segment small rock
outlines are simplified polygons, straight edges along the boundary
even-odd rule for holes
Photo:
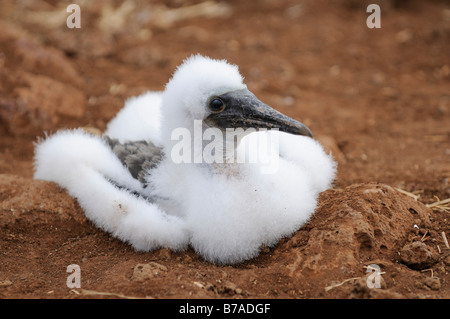
[[[205,287],[206,286],[201,283],[197,281],[194,281],[193,284],[199,288],[204,289]]]
[[[206,283],[205,288],[207,291],[212,291],[217,292],[217,290],[214,285],[210,283]]]
[[[448,257],[445,257],[444,261],[445,265],[450,266],[450,255],[446,256]]]
[[[399,43],[406,43],[410,41],[413,37],[413,33],[409,30],[408,29],[404,29],[396,34],[396,38]]]
[[[12,282],[11,281],[6,279],[7,280],[4,280],[0,281],[0,288],[8,287],[8,286],[12,285]]]
[[[159,253],[159,257],[164,260],[167,260],[171,258],[172,254],[170,250],[166,248],[162,248],[164,249],[160,249]]]
[[[131,279],[134,281],[144,281],[155,277],[159,275],[163,272],[167,272],[167,267],[163,265],[159,264],[155,262],[149,262],[151,263],[143,264],[138,264],[134,267],[133,274]]]
[[[223,292],[226,293],[233,294],[237,293],[236,290],[239,289],[235,283],[229,281],[225,281],[223,285]]]
[[[433,290],[439,290],[441,287],[440,279],[436,277],[426,277],[424,281],[424,284],[428,287]]]
[[[429,268],[438,261],[438,255],[434,252],[432,248],[428,246],[422,242],[416,241],[412,243],[405,245],[400,252],[400,258],[401,262],[407,266],[412,269],[419,270]]]

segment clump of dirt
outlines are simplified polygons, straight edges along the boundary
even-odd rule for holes
[[[401,262],[408,266],[409,268],[419,270],[428,269],[432,267],[439,259],[438,255],[434,248],[428,246],[424,243],[420,241],[415,241],[411,243],[404,246],[399,253]]]
[[[66,2],[5,0],[0,4],[0,298],[115,298],[138,297],[171,298],[449,298],[450,258],[444,236],[450,236],[448,204],[430,209],[429,204],[450,197],[449,177],[450,133],[449,59],[450,7],[446,1],[380,1],[382,29],[368,29],[366,23],[368,2],[351,0],[338,3],[287,0],[277,1],[161,1],[157,4],[131,0],[120,3],[112,0],[85,2],[81,5],[82,24],[80,30],[66,27]],[[142,254],[98,229],[86,219],[76,200],[55,184],[33,180],[33,142],[62,128],[89,127],[101,132],[128,98],[149,90],[162,90],[174,69],[183,59],[194,53],[227,59],[239,66],[250,90],[268,104],[309,126],[318,140],[333,154],[338,163],[338,178],[333,188],[321,194],[316,213],[306,225],[274,247],[266,247],[257,258],[238,265],[218,266],[204,261],[192,250],[177,252],[165,249]],[[81,288],[69,288],[66,284],[70,264],[79,264],[81,271]]]
[[[407,257],[404,250],[418,242],[426,252],[434,250],[437,241],[442,247],[446,247],[439,235],[432,230],[432,211],[424,205],[386,185],[369,183],[352,185],[344,189],[326,191],[322,194],[320,204],[313,219],[278,249],[276,253],[295,262],[288,264],[289,275],[303,283],[302,288],[307,290],[318,285],[326,288],[328,296],[339,295],[347,289],[351,296],[355,294],[354,287],[348,285],[343,287],[339,285],[349,279],[353,281],[362,280],[372,273],[369,266],[374,265],[379,267],[384,283],[383,291],[373,291],[373,296],[402,296],[394,279],[399,272],[404,276],[414,277],[416,262],[411,260],[425,259],[420,269],[431,268],[440,262],[443,268],[442,261],[445,255],[434,253],[422,258],[422,251],[410,251],[409,258],[412,262],[405,262]],[[427,237],[428,244],[418,235],[417,230],[425,231],[432,234]],[[405,291],[411,283],[406,280],[401,283]],[[364,290],[369,287],[366,283]]]

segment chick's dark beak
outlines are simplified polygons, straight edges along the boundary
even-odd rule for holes
[[[262,102],[252,93],[247,89],[242,89],[222,94],[210,100],[218,99],[223,102],[224,106],[220,112],[214,112],[207,117],[205,121],[208,125],[224,129],[229,128],[241,128],[246,129],[251,128],[260,129],[258,128],[275,129],[292,134],[312,137],[312,133],[304,124],[289,117],[275,110]]]

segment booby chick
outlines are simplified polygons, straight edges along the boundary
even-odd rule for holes
[[[236,66],[224,61],[196,55],[187,59],[176,71],[163,92],[149,92],[126,101],[125,106],[109,124],[103,136],[92,135],[80,129],[61,131],[37,143],[35,153],[35,178],[54,182],[65,188],[77,200],[87,216],[95,225],[134,247],[137,251],[148,251],[164,247],[176,250],[183,250],[190,246],[208,261],[221,264],[241,262],[257,256],[262,245],[273,246],[282,238],[290,235],[305,223],[315,211],[318,194],[330,187],[335,175],[336,167],[331,155],[326,153],[305,125],[278,112],[258,100],[247,88]],[[262,154],[259,160],[250,160],[255,152]],[[261,152],[255,145],[266,145]]]

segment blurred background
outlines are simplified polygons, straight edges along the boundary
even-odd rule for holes
[[[227,60],[238,65],[250,90],[266,103],[286,114],[308,125],[319,141],[332,151],[339,164],[339,174],[336,187],[371,181],[386,183],[419,194],[426,199],[449,197],[450,155],[450,1],[388,0],[383,1],[257,0],[252,1],[220,0],[115,1],[111,0],[87,1],[1,0],[0,9],[0,172],[28,177],[32,176],[33,143],[46,132],[51,133],[61,128],[81,126],[104,130],[108,121],[118,112],[126,99],[149,90],[162,90],[176,67],[184,58],[196,53]],[[366,26],[367,6],[375,2],[381,7],[381,29],[371,29]],[[81,13],[81,28],[68,28],[66,22],[71,13],[66,8],[73,3],[79,5]]]

